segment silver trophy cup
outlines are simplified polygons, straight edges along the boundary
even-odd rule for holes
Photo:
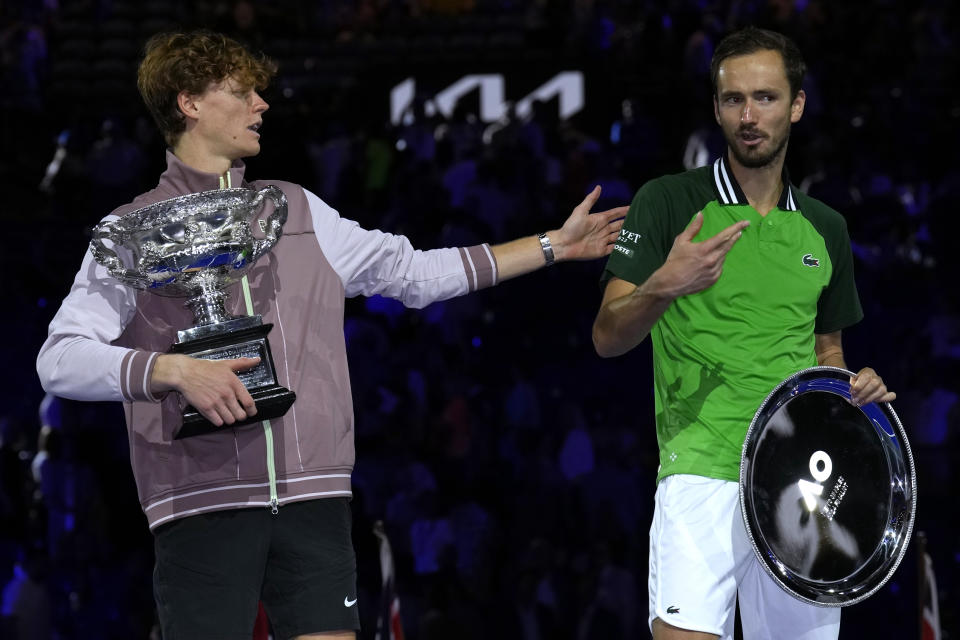
[[[256,403],[257,413],[254,418],[232,424],[241,426],[281,416],[289,409],[296,397],[292,391],[278,384],[267,335],[273,325],[263,323],[260,315],[236,317],[226,312],[226,287],[240,280],[256,261],[271,250],[281,236],[287,213],[287,199],[280,189],[271,185],[258,191],[242,188],[207,191],[161,201],[95,227],[90,247],[94,258],[122,283],[157,295],[188,298],[185,304],[194,313],[195,325],[179,331],[170,351],[213,360],[258,356],[262,359],[258,366],[238,375]],[[208,421],[189,405],[183,412],[183,424],[175,438],[205,434],[221,429]],[[273,212],[264,220],[260,220],[264,238],[255,237],[251,225],[264,208],[266,199],[273,202]]]

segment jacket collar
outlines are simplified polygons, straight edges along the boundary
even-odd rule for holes
[[[225,177],[223,185],[218,174],[200,171],[189,166],[176,157],[172,150],[167,149],[166,154],[167,168],[160,177],[158,188],[179,195],[217,189],[229,186],[236,188],[244,185],[245,163],[241,160],[235,160],[228,171],[229,181]]]
[[[713,163],[714,187],[718,202],[724,205],[749,205],[748,200],[730,168],[726,153]],[[777,206],[780,210],[791,211],[799,211],[798,207],[785,165],[784,164],[782,175],[783,188]]]

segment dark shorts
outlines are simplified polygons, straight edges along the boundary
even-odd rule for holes
[[[275,516],[266,508],[223,511],[182,518],[154,530],[156,563],[154,573],[154,591],[164,640],[251,640],[259,600],[263,602],[277,640],[284,640],[300,634],[359,629],[356,583],[356,560],[351,538],[351,509],[347,498],[332,498],[299,502],[281,506]]]

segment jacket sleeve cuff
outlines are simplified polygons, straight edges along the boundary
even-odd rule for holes
[[[150,391],[150,383],[157,358],[161,354],[157,352],[131,350],[122,358],[120,373],[120,389],[125,401],[145,401],[155,403],[159,402],[161,398],[154,396]]]
[[[496,285],[498,280],[498,274],[496,260],[488,244],[483,244],[470,247],[462,247],[458,249],[462,260],[467,280],[468,288],[470,292]]]

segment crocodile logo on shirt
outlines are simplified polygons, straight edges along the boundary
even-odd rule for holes
[[[820,263],[819,259],[815,258],[809,253],[803,255],[802,262],[805,266],[812,267],[819,267]]]
[[[679,613],[679,608],[675,606],[669,606],[667,609],[667,613],[670,614],[675,614]]]

